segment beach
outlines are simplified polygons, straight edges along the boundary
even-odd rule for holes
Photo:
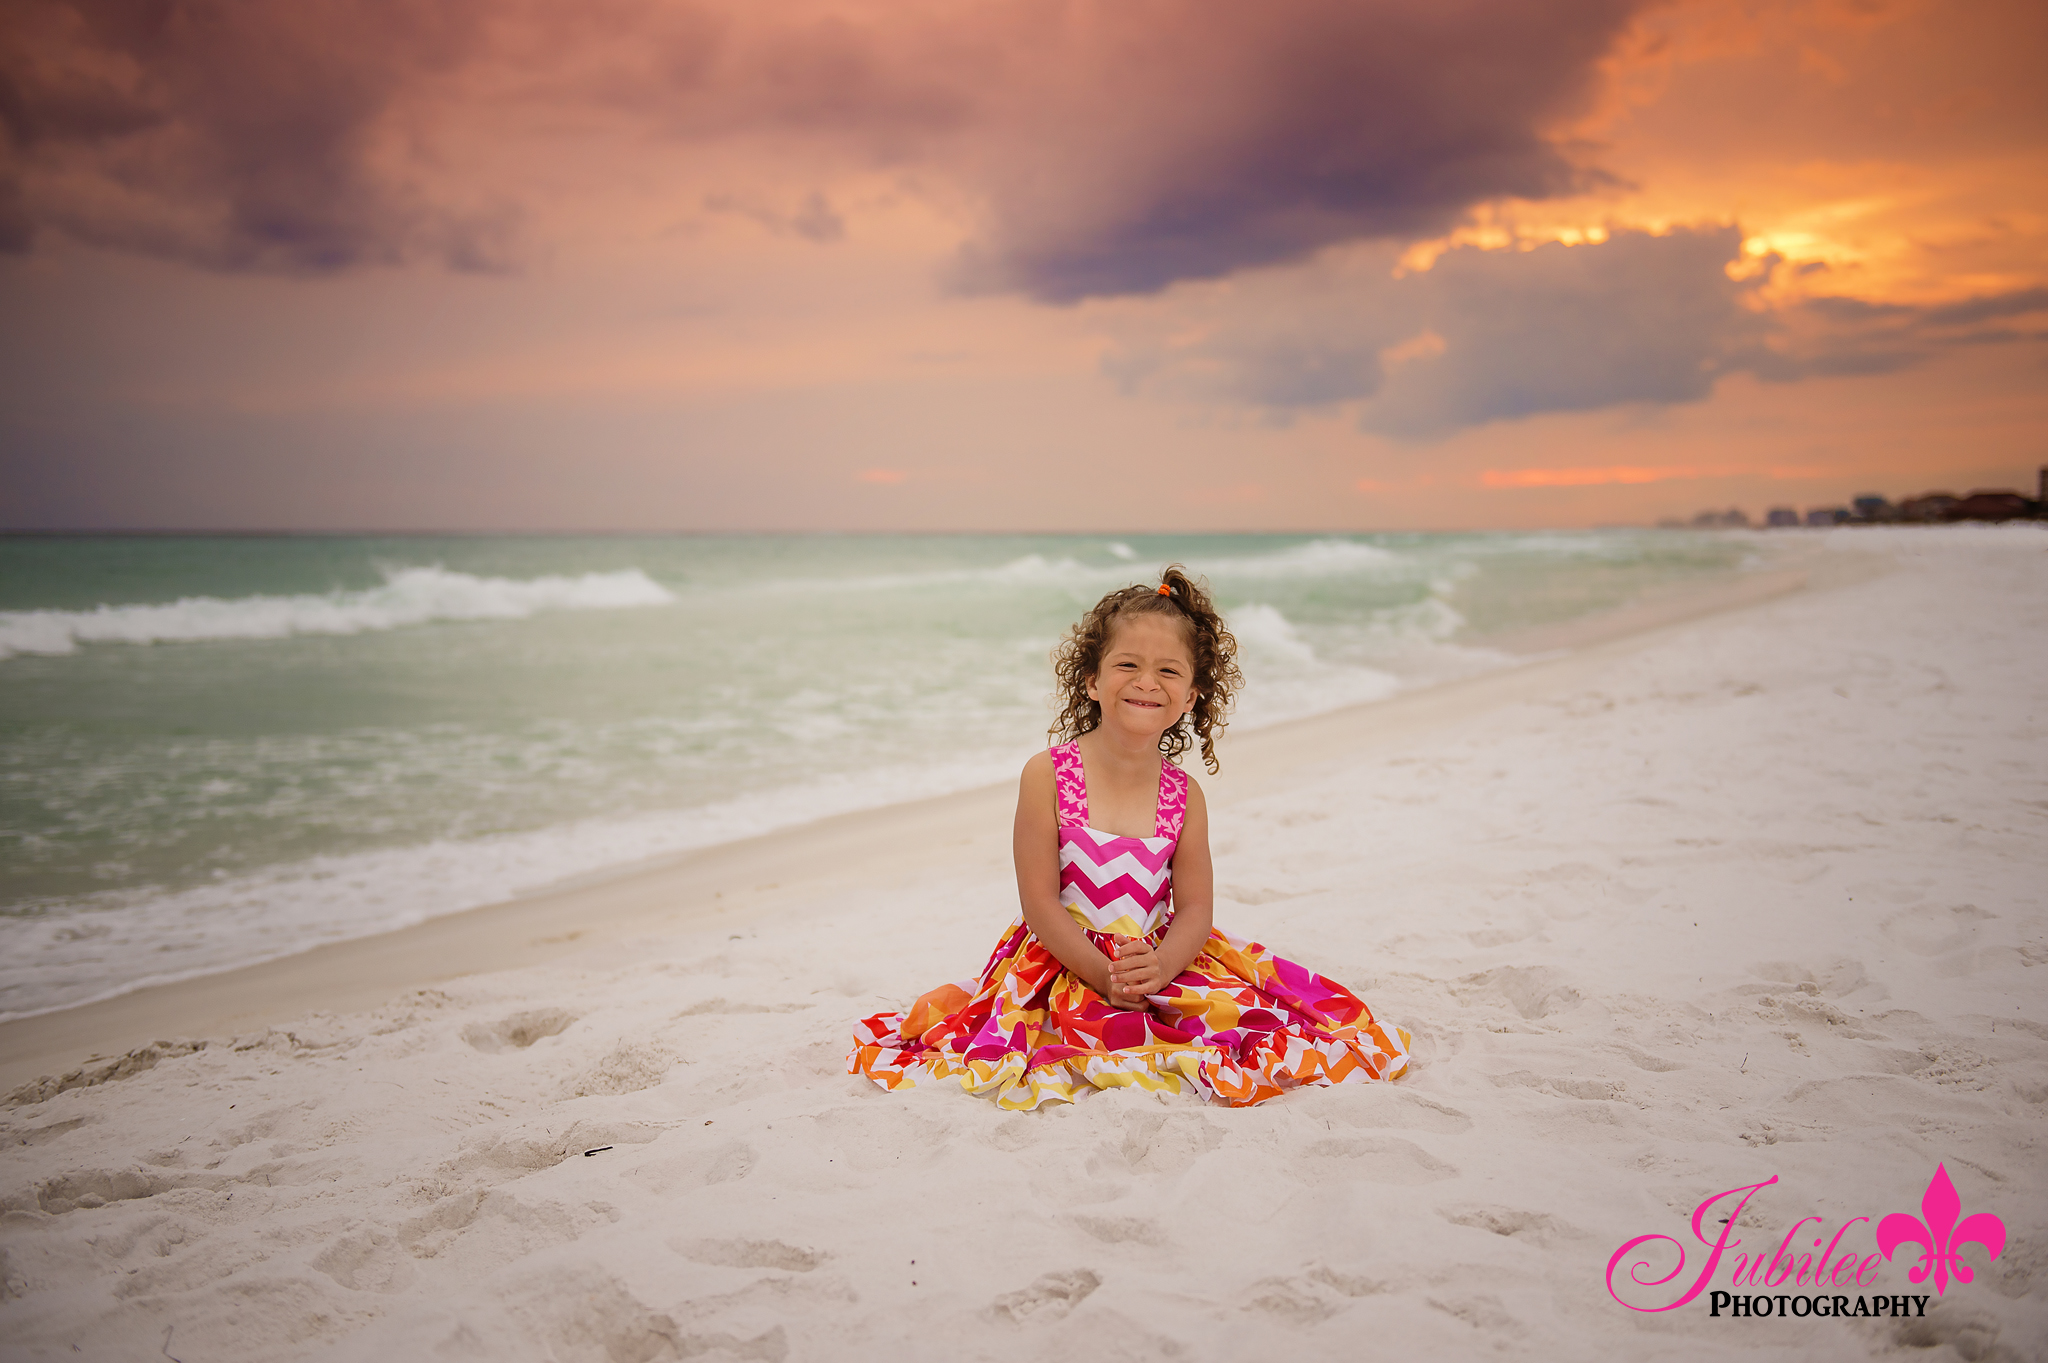
[[[1415,1037],[1413,1073],[1397,1082],[1303,1090],[1247,1110],[1115,1090],[1024,1115],[937,1086],[891,1095],[845,1073],[852,1022],[976,970],[1015,911],[1006,785],[849,812],[242,968],[1,1024],[0,1328],[6,1357],[669,1359],[1351,1358],[1382,1350],[1466,1357],[2048,1357],[2048,993],[2048,548],[2048,533],[2019,527],[1849,530],[1809,538],[1793,565],[1704,606],[1623,612],[1522,639],[1523,663],[1228,737],[1211,791],[1220,924],[1342,982]],[[1713,1195],[1761,1184],[1733,1218],[1745,1254],[1828,1236],[1869,1262],[1861,1277],[1772,1286],[1778,1294],[1929,1295],[1873,1244],[1882,1217],[1920,1209],[1939,1165],[1969,1213],[2000,1217],[2003,1248],[1962,1247],[1962,1274],[1904,1316],[1732,1318],[1700,1296],[1663,1311],[1706,1265],[1691,1219]],[[1685,1246],[1683,1271],[1668,1252],[1632,1284],[1610,1271],[1621,1246],[1657,1234]]]

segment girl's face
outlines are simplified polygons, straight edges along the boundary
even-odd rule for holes
[[[1195,704],[1194,668],[1184,628],[1163,614],[1147,613],[1121,618],[1112,627],[1097,674],[1087,680],[1087,695],[1101,706],[1104,726],[1138,737],[1158,737],[1189,713]]]

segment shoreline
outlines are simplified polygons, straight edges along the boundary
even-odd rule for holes
[[[816,894],[834,880],[851,887],[887,874],[903,846],[966,845],[983,855],[992,839],[1005,865],[1012,788],[1005,782],[972,790],[861,810],[692,851],[599,868],[498,901],[441,915],[398,929],[325,944],[236,968],[159,984],[0,1023],[0,1096],[23,1084],[106,1063],[160,1041],[229,1037],[309,1013],[372,1009],[397,994],[468,976],[546,964],[633,936],[699,924],[742,906],[759,913],[778,895]],[[1519,664],[1227,737],[1229,764],[1216,778],[1199,772],[1213,801],[1247,797],[1331,746],[1353,747],[1440,726],[1521,698],[1527,689],[1571,682],[1584,667],[1650,643],[1666,631],[1804,591],[1847,585],[1890,570],[1883,555],[1829,555],[1817,544],[1791,563],[1705,584],[1687,584],[1574,620],[1467,641],[1523,655]]]

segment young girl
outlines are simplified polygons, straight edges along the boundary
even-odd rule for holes
[[[1138,1086],[1250,1105],[1299,1085],[1397,1077],[1407,1069],[1409,1034],[1382,1026],[1358,997],[1302,967],[1212,927],[1213,878],[1202,789],[1174,762],[1198,738],[1208,771],[1218,771],[1213,744],[1241,679],[1232,638],[1202,586],[1174,564],[1157,587],[1129,587],[1104,596],[1053,655],[1065,707],[1051,734],[1063,741],[1025,764],[1015,822],[1015,866],[1022,908],[977,979],[940,986],[904,1012],[873,1016],[858,1026],[850,1066],[889,1090],[946,1077],[1015,1111],[1073,1099],[1080,1087]]]

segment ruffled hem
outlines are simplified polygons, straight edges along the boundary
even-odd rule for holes
[[[934,989],[906,1011],[865,1018],[857,1032],[848,1068],[890,1090],[949,1080],[1007,1110],[1029,1111],[1049,1102],[1073,1101],[1082,1090],[1132,1086],[1156,1092],[1192,1092],[1206,1101],[1248,1107],[1299,1087],[1399,1077],[1409,1070],[1410,1033],[1383,1027],[1356,995],[1255,944],[1214,932],[1199,958],[1141,1012],[1115,1009],[1057,963],[1018,922],[999,944],[981,978]]]
[[[1028,1067],[1022,1054],[1011,1053],[998,1061],[959,1061],[941,1053],[905,1058],[881,1046],[855,1047],[849,1072],[863,1074],[887,1090],[914,1088],[928,1081],[955,1081],[968,1094],[990,1098],[1003,1110],[1030,1111],[1050,1102],[1073,1102],[1082,1090],[1127,1087],[1174,1094],[1191,1092],[1206,1101],[1233,1106],[1252,1106],[1298,1087],[1325,1087],[1353,1080],[1396,1079],[1408,1073],[1410,1034],[1396,1027],[1401,1049],[1383,1072],[1377,1072],[1353,1050],[1290,1039],[1300,1058],[1273,1067],[1245,1068],[1215,1047],[1165,1045],[1065,1058]]]

